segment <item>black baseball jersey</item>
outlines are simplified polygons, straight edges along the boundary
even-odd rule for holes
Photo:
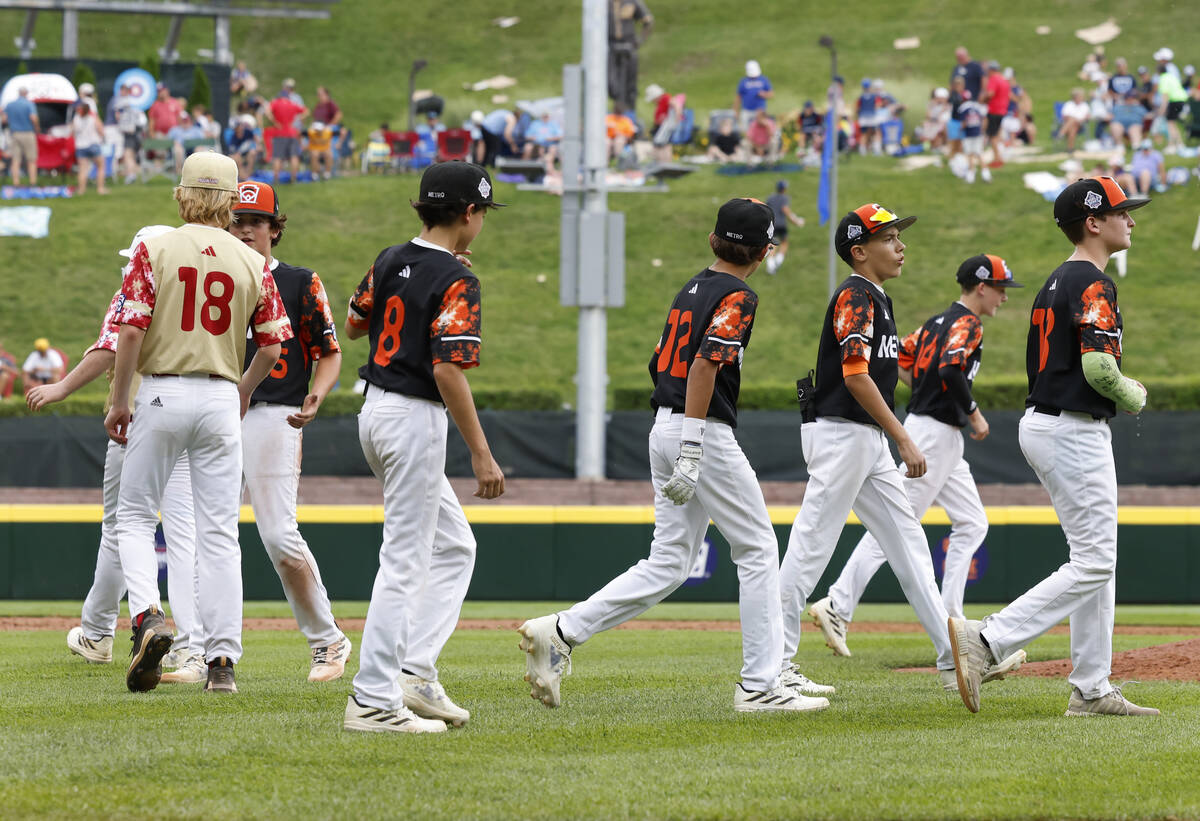
[[[1090,414],[1097,418],[1111,418],[1116,412],[1115,403],[1097,392],[1088,384],[1083,374],[1081,358],[1083,353],[1093,351],[1112,354],[1120,364],[1123,326],[1114,281],[1089,261],[1068,261],[1058,267],[1038,293],[1033,304],[1026,359],[1029,390],[1026,406],[1041,405],[1064,410]]]
[[[366,382],[388,391],[431,400],[442,401],[433,374],[433,365],[451,361],[466,369],[478,365],[480,348],[480,292],[478,279],[449,252],[419,239],[385,249],[365,276],[350,303],[349,321],[358,328],[368,328],[370,346],[368,362],[358,370]]]
[[[688,372],[693,359],[697,356],[720,363],[713,394],[706,416],[718,419],[736,428],[736,409],[740,386],[740,367],[745,348],[749,345],[758,296],[744,281],[730,274],[705,269],[687,283],[674,299],[660,340],[649,363],[649,370],[654,386],[651,401],[652,408],[668,407],[678,412],[684,412]]]
[[[968,392],[980,367],[982,355],[982,324],[978,316],[960,302],[955,302],[943,312],[931,318],[919,329],[900,342],[899,366],[912,371],[912,396],[907,408],[908,412],[930,416],[946,424],[961,428],[967,425],[969,415],[974,409]],[[944,368],[956,368],[961,370],[968,386],[967,405],[951,390],[939,372]]]
[[[340,351],[334,322],[323,285],[316,273],[309,269],[285,264],[275,260],[271,270],[293,332],[293,338],[283,343],[279,360],[252,395],[252,401],[300,406],[307,395],[314,359]],[[247,345],[244,368],[248,368],[258,348]]]
[[[877,423],[848,391],[844,381],[843,364],[847,359],[862,358],[867,359],[869,376],[876,385],[889,409],[894,409],[894,393],[898,375],[898,341],[891,300],[882,289],[861,275],[853,274],[839,285],[829,305],[822,330],[819,346],[814,397],[814,408],[816,417],[838,417],[879,427]]]

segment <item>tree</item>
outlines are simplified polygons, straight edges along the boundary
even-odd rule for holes
[[[200,65],[196,65],[194,70],[192,90],[188,100],[188,106],[189,110],[197,105],[203,106],[206,111],[211,111],[211,88],[206,74]]]
[[[139,67],[145,70],[154,77],[156,81],[161,79],[161,65],[159,57],[154,52],[145,56],[139,64]]]

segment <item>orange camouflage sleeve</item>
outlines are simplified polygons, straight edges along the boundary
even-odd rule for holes
[[[900,369],[907,370],[911,370],[914,364],[917,353],[922,328],[919,328],[901,339],[899,347],[898,358],[898,365]]]
[[[968,314],[960,317],[953,323],[947,334],[946,340],[938,366],[939,370],[943,367],[953,366],[961,369],[965,367],[968,360],[979,346],[982,339],[982,325],[979,317],[972,314]]]
[[[1074,318],[1079,329],[1081,352],[1085,353],[1094,351],[1113,355],[1119,359],[1121,355],[1121,332],[1118,326],[1118,313],[1115,289],[1110,280],[1096,280],[1081,295],[1079,308]]]
[[[870,296],[863,290],[853,287],[847,287],[839,294],[834,308],[833,323],[834,334],[841,347],[843,362],[853,358],[869,361],[871,353],[870,343],[873,332],[873,305]]]
[[[719,303],[705,332],[697,356],[701,358],[724,364],[737,363],[745,344],[745,337],[752,324],[757,306],[757,296],[749,291],[736,291],[729,294]]]
[[[124,268],[122,287],[115,320],[116,324],[129,324],[144,330],[149,327],[154,309],[156,290],[153,272],[151,268],[147,248],[141,242],[135,250],[130,263]]]
[[[374,277],[374,265],[369,268],[350,301],[347,316],[347,323],[358,330],[364,331],[368,329],[370,317],[374,301],[373,283]]]
[[[466,369],[479,365],[481,341],[481,305],[479,280],[473,277],[466,277],[451,284],[444,294],[440,308],[430,327],[432,363],[437,364],[446,362],[455,363]]]
[[[340,347],[337,339],[335,324],[323,284],[318,276],[314,271],[308,288],[302,296],[299,338],[310,359],[319,360],[322,356],[340,352]]]
[[[293,338],[293,332],[274,279],[268,268],[264,266],[263,278],[260,286],[259,297],[251,323],[253,328],[253,340],[258,347],[262,347],[286,341]]]

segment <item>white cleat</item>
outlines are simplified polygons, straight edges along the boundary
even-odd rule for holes
[[[345,669],[345,665],[351,654],[352,645],[348,637],[343,636],[341,640],[330,645],[313,649],[310,671],[308,675],[308,682],[323,682],[336,680],[343,676]]]
[[[850,657],[851,653],[846,643],[847,627],[847,622],[834,611],[831,600],[828,596],[811,604],[808,612],[816,625],[822,632],[826,644],[836,655]]]
[[[560,685],[562,675],[571,673],[570,647],[558,634],[557,625],[558,615],[553,614],[527,621],[517,629],[522,638],[518,645],[526,654],[527,671],[524,680],[531,685],[531,697],[540,701],[550,708],[561,706]]]
[[[734,710],[738,712],[807,712],[824,710],[829,707],[829,699],[822,697],[809,697],[798,693],[794,690],[780,684],[767,691],[749,691],[739,682],[735,687]]]
[[[395,711],[360,705],[352,694],[348,699],[344,714],[343,729],[349,731],[372,732],[427,733],[438,733],[445,732],[447,728],[443,721],[420,718],[405,706]]]
[[[824,696],[836,694],[835,686],[821,684],[814,682],[798,671],[793,663],[781,673],[779,683],[785,687],[806,696]]]
[[[204,655],[194,654],[187,657],[187,659],[174,670],[163,673],[160,679],[160,683],[196,683],[207,680],[208,670]]]
[[[428,680],[417,676],[406,676],[401,679],[404,706],[422,718],[443,720],[455,727],[463,727],[471,717],[469,711],[458,706],[447,696],[441,682]]]
[[[80,656],[90,663],[100,664],[112,662],[112,656],[113,636],[108,636],[95,640],[86,637],[81,626],[77,626],[70,629],[67,635],[67,647],[73,653]]]

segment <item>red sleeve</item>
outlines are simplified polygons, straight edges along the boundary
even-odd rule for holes
[[[871,298],[864,290],[854,287],[847,287],[839,294],[834,308],[833,325],[834,334],[841,347],[843,363],[852,357],[857,357],[869,361],[871,353],[870,340],[873,334],[873,306]]]
[[[1081,295],[1079,308],[1074,318],[1079,329],[1081,349],[1082,353],[1094,351],[1111,354],[1119,359],[1121,355],[1121,332],[1118,326],[1118,312],[1115,289],[1111,281],[1102,279],[1094,282]]]
[[[454,362],[465,369],[477,366],[480,358],[481,336],[481,306],[479,281],[474,276],[454,281],[444,294],[439,312],[430,326],[432,363]]]
[[[982,335],[982,325],[979,318],[973,314],[967,314],[958,318],[952,325],[947,334],[946,340],[938,366],[939,371],[942,367],[954,366],[961,369],[965,367],[968,360],[981,343]]]
[[[745,345],[745,338],[752,324],[757,305],[757,296],[749,291],[735,291],[724,298],[714,311],[699,348],[698,357],[724,364],[730,364],[738,362]]]
[[[99,336],[95,343],[85,351],[84,355],[94,350],[100,349],[115,352],[117,345],[117,339],[119,332],[119,325],[117,321],[117,317],[123,305],[123,293],[119,290],[113,297],[108,310],[103,320]]]
[[[145,244],[141,242],[135,250],[130,263],[124,270],[122,287],[116,320],[116,324],[128,324],[146,330],[150,325],[155,303],[155,281]]]
[[[372,266],[363,278],[350,301],[347,316],[348,324],[358,330],[367,330],[374,301],[373,285],[374,267]]]
[[[324,287],[318,275],[313,272],[309,287],[302,298],[299,335],[301,343],[307,351],[310,359],[319,360],[322,356],[340,352],[335,325]]]
[[[918,328],[913,332],[903,338],[900,342],[898,357],[898,367],[904,370],[911,370],[915,361],[921,333],[922,329]]]
[[[293,339],[293,332],[274,279],[268,268],[264,265],[263,277],[260,286],[259,297],[252,320],[253,340],[258,347],[263,347]]]

